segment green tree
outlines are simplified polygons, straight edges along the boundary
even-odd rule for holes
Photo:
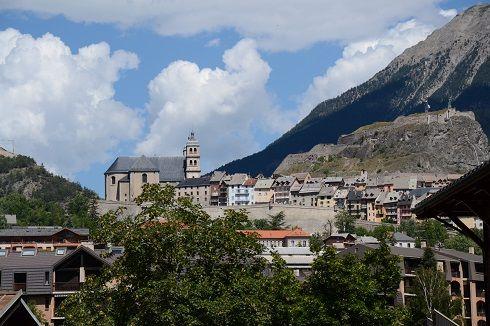
[[[436,245],[443,244],[448,237],[448,232],[443,224],[433,219],[429,219],[422,222],[419,227],[419,234],[421,238],[427,241],[428,246],[434,247]]]
[[[464,235],[457,233],[459,234],[449,236],[444,243],[444,247],[450,249],[452,249],[464,252],[468,252],[469,248],[473,247],[475,251],[475,255],[476,254],[482,255],[482,251],[480,247],[472,240]]]
[[[452,318],[461,313],[461,301],[457,300],[451,302],[451,297],[448,288],[448,284],[443,273],[437,269],[437,263],[433,250],[429,247],[425,248],[420,267],[415,271],[415,283],[413,289],[415,296],[411,298],[408,306],[409,312],[409,323],[412,325],[425,325],[425,320],[430,317],[434,308]]]
[[[111,212],[100,218],[95,235],[96,241],[121,245],[125,248],[124,255],[100,275],[89,279],[78,292],[64,301],[62,309],[66,325],[264,325],[291,325],[291,307],[296,301],[299,285],[290,271],[286,270],[284,262],[276,255],[271,265],[258,256],[263,248],[254,236],[239,232],[249,221],[243,211],[227,211],[223,217],[212,219],[198,206],[194,205],[187,199],[174,200],[174,188],[155,185],[146,185],[141,196],[136,200],[142,207],[142,213],[133,218],[121,218],[117,212]]]
[[[279,230],[284,229],[288,227],[286,224],[285,219],[285,215],[284,211],[280,211],[279,213],[271,215],[267,215],[269,216],[269,222],[271,229],[275,230]]]
[[[7,221],[4,215],[0,215],[0,229],[6,229],[8,226]]]
[[[335,220],[334,224],[335,226],[338,230],[338,232],[345,233],[354,233],[355,229],[355,217],[351,215],[347,212],[343,210],[341,211],[335,215]]]
[[[418,223],[413,219],[408,219],[410,220],[405,220],[401,221],[400,225],[398,228],[398,232],[404,232],[409,236],[415,238],[418,236]]]
[[[333,248],[327,247],[323,252],[313,263],[311,276],[305,281],[300,303],[295,312],[295,325],[397,325],[400,318],[400,311],[387,303],[394,297],[400,281],[400,272],[395,258],[390,256],[385,247],[374,250],[363,259],[359,259],[352,255],[339,256]]]
[[[386,241],[390,242],[393,241],[392,236],[393,232],[395,231],[395,227],[393,225],[389,224],[383,224],[373,229],[372,234],[374,237],[380,241]]]

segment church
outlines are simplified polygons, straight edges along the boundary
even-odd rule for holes
[[[105,176],[105,199],[109,201],[120,201],[122,202],[133,201],[142,193],[142,189],[145,184],[170,184],[175,186],[180,182],[186,179],[199,178],[201,174],[200,161],[200,150],[199,143],[192,131],[184,147],[182,156],[138,157],[129,157],[123,156],[116,159],[104,174]]]

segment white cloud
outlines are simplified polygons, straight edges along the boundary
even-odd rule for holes
[[[87,168],[94,162],[101,162],[113,156],[110,152],[122,141],[137,137],[142,126],[141,120],[135,111],[114,100],[114,84],[119,78],[121,70],[137,68],[138,62],[137,55],[123,51],[116,51],[111,54],[109,46],[105,43],[94,44],[82,48],[75,54],[58,38],[48,34],[36,39],[13,29],[0,31],[0,118],[0,139],[15,139],[17,151],[32,156],[54,171],[68,175]]]
[[[260,48],[272,50],[297,50],[322,41],[333,41],[350,42],[378,35],[400,21],[413,18],[423,23],[433,22],[433,20],[443,19],[437,6],[440,0],[417,0],[403,1],[381,0],[305,0],[301,1],[289,0],[253,0],[243,1],[209,0],[205,1],[199,0],[180,1],[166,0],[159,1],[145,0],[86,0],[82,1],[36,0],[11,1],[0,1],[0,9],[13,9],[26,10],[45,15],[61,14],[77,22],[114,23],[123,28],[138,26],[148,27],[163,35],[193,35],[203,32],[212,32],[224,29],[234,29],[242,36],[256,39]]]
[[[167,154],[179,155],[186,137],[191,130],[195,130],[203,151],[203,161],[207,163],[207,168],[213,168],[228,161],[253,152],[260,148],[253,133],[258,130],[268,133],[281,132],[291,126],[287,121],[285,115],[280,113],[272,104],[270,97],[265,88],[271,70],[268,64],[262,59],[257,51],[255,42],[245,38],[223,54],[224,69],[199,68],[195,63],[184,61],[173,62],[160,72],[149,84],[149,101],[148,105],[150,132],[137,147],[138,154],[156,155]]]
[[[328,68],[324,75],[315,77],[312,83],[303,95],[299,110],[300,118],[304,117],[319,103],[323,101],[337,96],[349,89],[362,83],[370,78],[379,71],[388,65],[388,63],[401,53],[407,48],[416,44],[425,39],[435,27],[422,24],[414,20],[410,20],[397,25],[380,38],[371,39],[367,39],[349,44],[344,48],[342,58],[338,59],[332,67]]]

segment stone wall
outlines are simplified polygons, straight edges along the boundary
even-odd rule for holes
[[[222,215],[226,209],[246,209],[249,215],[250,219],[257,219],[266,218],[271,215],[284,211],[286,224],[293,226],[298,226],[311,233],[324,231],[324,225],[328,225],[328,221],[332,221],[332,232],[337,232],[333,224],[335,213],[332,208],[320,207],[307,207],[288,205],[272,205],[270,208],[268,204],[256,204],[258,205],[238,206],[206,206],[202,208],[212,217],[215,218]],[[140,210],[138,206],[134,203],[125,203],[100,200],[98,203],[98,210],[99,214],[103,214],[110,210],[115,210],[119,207],[125,208],[124,215],[136,215]]]

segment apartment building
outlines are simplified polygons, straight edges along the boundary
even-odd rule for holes
[[[270,203],[274,201],[274,190],[273,185],[275,180],[271,178],[267,179],[263,178],[264,179],[258,179],[255,185],[254,191],[255,201],[256,204],[266,204]]]
[[[297,194],[297,204],[301,206],[317,206],[317,200],[318,196],[323,184],[321,178],[311,178],[304,182],[301,188]]]
[[[221,171],[214,171],[210,178],[210,184],[209,188],[210,196],[210,205],[214,206],[218,206],[220,202],[220,193],[221,195],[220,189],[223,182],[223,180],[226,176],[226,173]],[[225,202],[226,200],[226,195],[225,197]],[[226,201],[225,204],[226,206]]]
[[[291,186],[295,183],[296,179],[294,177],[290,176],[281,176],[277,178],[276,178],[272,187],[272,188],[274,192],[274,203],[277,204],[289,204],[291,199],[291,195],[290,192]]]
[[[201,177],[186,179],[182,181],[177,185],[175,189],[175,193],[177,198],[189,198],[195,204],[199,204],[203,206],[206,206],[210,204],[211,196],[211,176],[204,176]]]
[[[245,181],[249,179],[249,177],[247,174],[237,173],[232,175],[231,175],[229,180],[225,180],[224,183],[226,185],[227,193],[227,203],[229,206],[242,205],[246,205],[250,202],[249,197],[250,196],[249,191],[249,187],[244,185]]]
[[[321,189],[319,193],[318,192],[317,206],[321,207],[325,207],[332,208],[335,206],[334,195],[336,191],[336,186],[330,186],[324,185]]]
[[[27,248],[31,248],[32,250],[51,251],[62,249],[68,250],[75,249],[82,244],[91,245],[89,238],[89,230],[81,228],[68,228],[56,226],[35,226],[21,227],[15,226],[9,229],[0,229],[0,257],[7,252],[19,252]]]
[[[463,297],[462,310],[466,325],[477,326],[485,325],[484,292],[484,269],[482,256],[457,251],[449,249],[440,249],[434,251],[438,269],[443,272],[448,283],[448,290],[454,299],[459,297]],[[405,305],[414,297],[413,288],[416,280],[415,271],[419,267],[423,254],[423,249],[390,246],[391,254],[401,257],[400,266],[400,272],[402,276],[398,292],[397,303]],[[346,249],[340,253],[341,255],[354,254],[362,257],[366,251],[378,248],[378,244],[357,244]]]

